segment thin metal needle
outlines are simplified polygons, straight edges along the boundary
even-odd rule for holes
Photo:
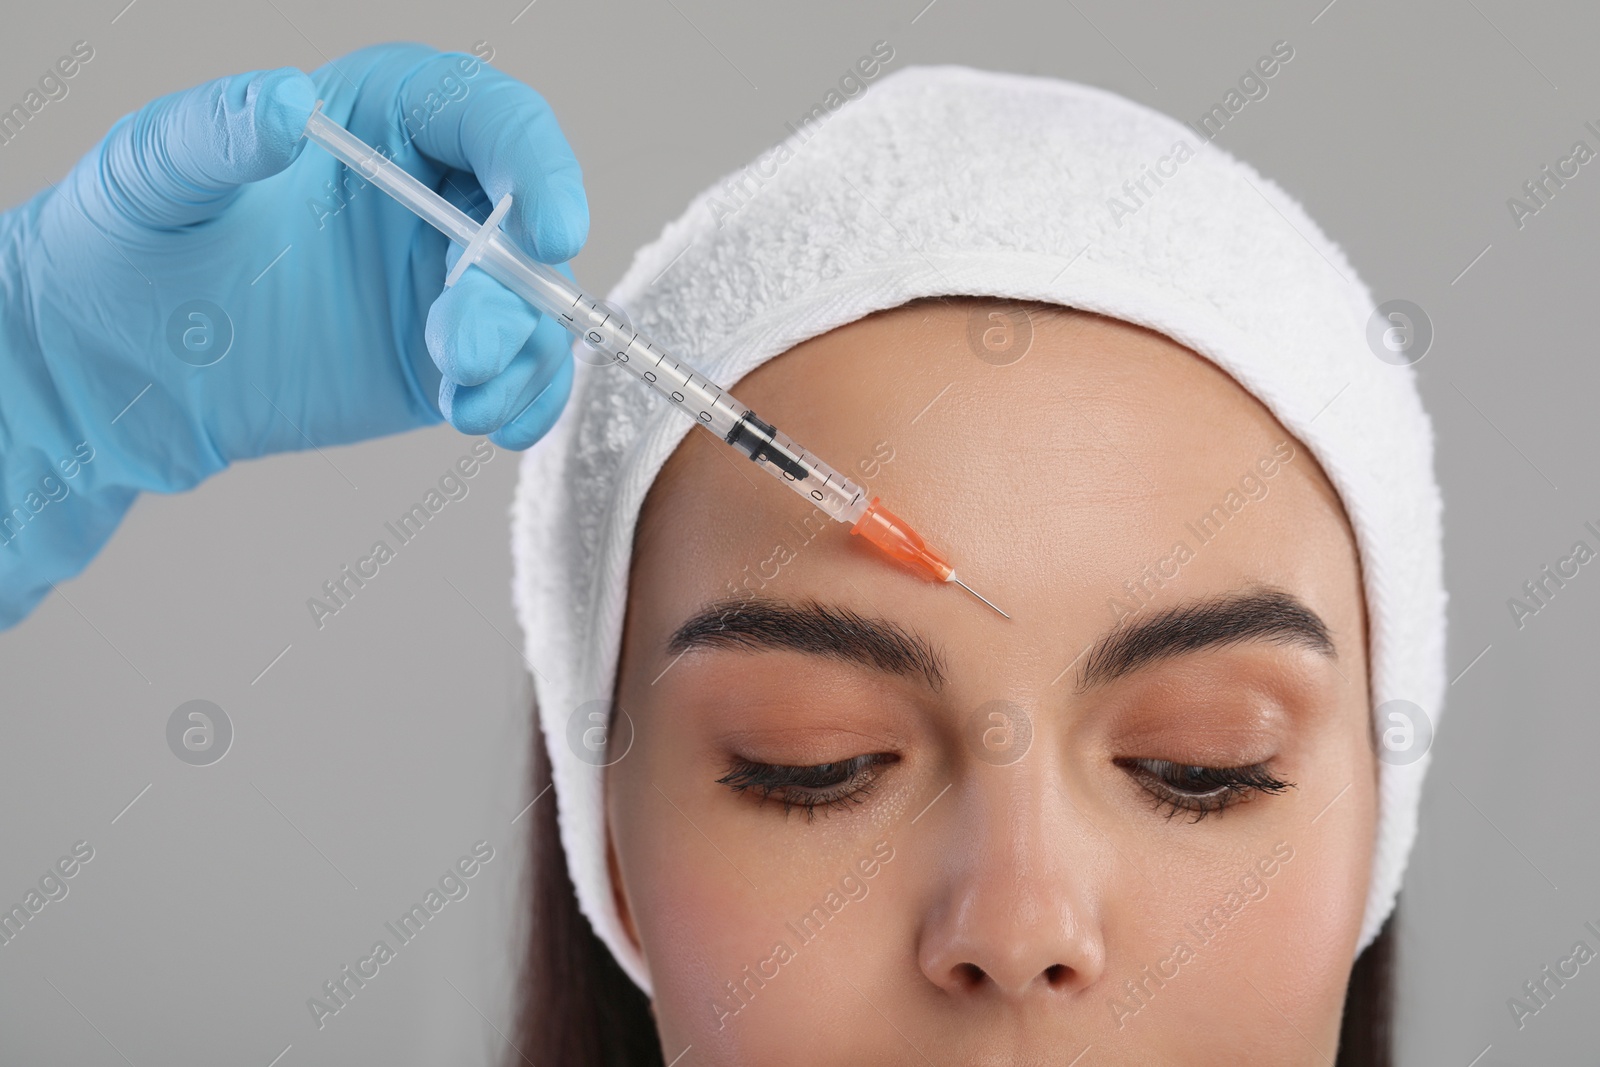
[[[986,598],[972,589],[963,582],[952,572],[947,580],[954,582],[970,593],[995,611],[1008,619],[1012,617],[999,608]]]

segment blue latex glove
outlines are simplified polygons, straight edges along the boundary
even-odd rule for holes
[[[232,462],[278,452],[347,443],[449,420],[457,428],[515,450],[546,434],[570,394],[572,362],[567,334],[475,267],[441,296],[443,278],[461,250],[300,135],[317,98],[327,114],[481,221],[504,193],[514,194],[503,228],[538,260],[561,264],[576,254],[587,236],[588,216],[580,169],[546,102],[532,89],[472,56],[405,44],[368,47],[308,75],[292,68],[227,77],[156,101],[119,121],[64,179],[0,220],[0,628],[18,622],[56,582],[80,571],[109,537],[138,492],[186,490]]]

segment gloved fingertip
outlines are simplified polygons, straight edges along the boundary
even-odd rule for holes
[[[553,378],[527,405],[523,410],[489,436],[491,442],[505,449],[519,451],[527,449],[547,435],[553,428],[569,400],[573,383],[573,361],[568,357],[557,369]]]
[[[463,386],[481,385],[501,373],[521,350],[542,320],[540,314],[481,270],[469,269],[451,290],[446,291],[430,306],[425,323],[425,340],[436,366],[448,378]]]
[[[316,87],[311,78],[298,68],[286,67],[259,73],[249,90],[256,98],[253,113],[263,157],[281,159],[284,166],[293,159],[303,144],[303,132],[317,101]]]
[[[525,451],[548,434],[560,412],[560,407],[551,402],[545,401],[542,395],[513,420],[488,435],[490,442],[509,451]],[[549,411],[554,405],[555,411]]]
[[[530,448],[540,438],[536,437],[529,438],[522,432],[510,430],[504,427],[486,436],[488,440],[495,446],[508,451],[520,452]]]
[[[590,221],[587,199],[581,183],[551,182],[536,206],[532,238],[536,254],[544,263],[564,262],[576,256],[586,242]]]
[[[454,395],[458,387],[456,383],[448,377],[444,377],[440,383],[437,397],[439,410],[443,420],[452,421]]]

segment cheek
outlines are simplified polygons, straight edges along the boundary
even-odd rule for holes
[[[1231,1049],[1254,1062],[1319,1063],[1305,1042],[1330,1052],[1335,1045],[1366,892],[1366,880],[1352,878],[1349,867],[1362,867],[1340,842],[1302,835],[1291,859],[1247,885],[1255,859],[1273,855],[1270,841],[1239,863],[1220,866],[1189,890],[1165,888],[1158,901],[1121,915],[1120,935],[1109,949],[1120,960],[1097,990],[1105,1004],[1105,1021],[1112,1040],[1191,1062],[1225,1062],[1196,1056],[1194,1049]]]
[[[752,861],[751,855],[722,852],[691,826],[685,835],[669,819],[640,834],[630,866],[640,874],[629,883],[640,935],[648,953],[655,992],[654,1015],[667,1056],[693,1045],[697,1062],[705,1064],[786,1063],[800,1047],[816,1062],[847,1062],[850,1047],[832,1047],[834,1038],[816,1033],[815,1021],[824,1003],[836,1037],[867,1023],[850,1017],[855,1006],[840,997],[838,974],[860,975],[864,970],[852,956],[871,935],[865,924],[850,921],[876,902],[873,895],[848,903],[816,933],[801,927],[813,902],[797,885]],[[701,823],[707,835],[715,839],[719,827]],[[675,811],[671,818],[687,825]]]
[[[1262,1025],[1261,1034],[1296,1057],[1307,1051],[1301,1032],[1321,1048],[1331,1049],[1336,1044],[1343,1003],[1363,919],[1369,883],[1375,800],[1373,790],[1354,789],[1309,826],[1303,818],[1285,831],[1285,841],[1294,848],[1292,858],[1278,865],[1275,875],[1260,878],[1268,893],[1244,907],[1246,922],[1237,924],[1237,935],[1219,941],[1219,973],[1248,977],[1258,989],[1252,991],[1240,977],[1229,982],[1233,993],[1252,1002],[1273,1025]],[[1241,1006],[1236,1003],[1231,1010],[1237,1018]]]
[[[1313,842],[1297,849],[1295,857],[1270,881],[1271,894],[1258,903],[1265,921],[1240,938],[1238,973],[1247,974],[1261,992],[1241,990],[1266,1011],[1266,1017],[1279,1020],[1279,1026],[1267,1027],[1288,1048],[1305,1048],[1295,1029],[1313,1037],[1319,1047],[1331,1048],[1336,1039],[1367,893],[1366,865],[1336,842],[1327,847]],[[1359,882],[1351,876],[1353,867],[1363,872]],[[1272,1005],[1267,1011],[1263,998]]]
[[[632,916],[652,974],[656,1019],[666,1047],[697,1044],[697,1053],[707,1051],[706,1042],[727,1043],[737,1032],[729,1013],[741,1005],[731,999],[727,984],[745,979],[745,968],[759,974],[783,928],[771,875],[732,834],[726,816],[708,803],[668,752],[659,752],[645,731],[632,753],[613,769],[608,789],[610,827]]]
[[[1320,746],[1315,758],[1286,775],[1300,783],[1300,792],[1197,825],[1191,842],[1129,840],[1120,850],[1144,867],[1156,884],[1124,883],[1122,895],[1110,898],[1107,935],[1108,969],[1100,988],[1108,1029],[1120,1039],[1194,1064],[1193,1047],[1247,1051],[1254,1062],[1320,1063],[1305,1041],[1327,1051],[1334,1049],[1368,889],[1377,798],[1371,765],[1341,744]],[[1240,836],[1223,836],[1231,825]]]
[[[886,951],[892,920],[915,910],[899,896],[909,864],[898,855],[869,878],[848,879],[860,858],[872,856],[873,835],[859,841],[860,830],[834,837],[826,825],[802,826],[802,814],[755,819],[698,782],[711,771],[686,772],[689,759],[642,730],[639,745],[615,768],[608,783],[609,819],[621,874],[652,977],[655,1019],[668,1060],[691,1044],[698,1064],[792,1063],[797,1049],[805,1049],[807,1062],[858,1062],[863,1049],[875,1049],[864,1063],[894,1058],[893,1047],[878,1048],[881,1025],[839,976],[885,989],[884,960],[891,955],[902,967],[911,950]],[[819,1015],[831,1020],[825,1031],[817,1029]]]

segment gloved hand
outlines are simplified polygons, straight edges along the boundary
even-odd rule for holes
[[[480,221],[504,193],[514,194],[503,228],[538,260],[561,264],[576,254],[587,236],[588,214],[579,167],[546,102],[530,88],[472,56],[403,43],[365,48],[307,75],[293,68],[239,75],[165,97],[120,120],[62,181],[0,219],[0,628],[15,623],[58,580],[78,572],[107,539],[138,492],[185,490],[234,461],[276,452],[347,443],[449,420],[456,428],[517,450],[546,434],[570,394],[572,364],[568,334],[474,267],[441,296],[444,275],[461,250],[300,134],[317,99],[328,114]]]

